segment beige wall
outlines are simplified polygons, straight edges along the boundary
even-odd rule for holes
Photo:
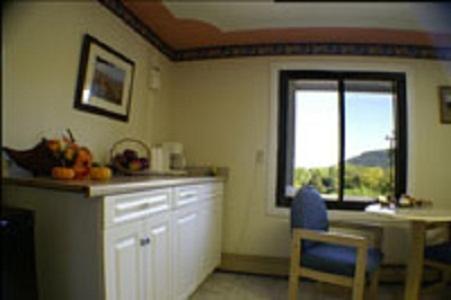
[[[408,70],[409,90],[408,100],[409,112],[409,192],[416,196],[435,200],[437,205],[451,207],[451,176],[448,172],[451,168],[451,125],[439,124],[437,86],[441,84],[451,84],[451,64],[424,60],[343,58],[323,57],[291,57],[287,58],[255,58],[176,63],[173,75],[177,88],[171,91],[171,98],[174,102],[172,119],[174,123],[174,139],[185,143],[188,160],[192,163],[230,166],[230,178],[226,191],[224,235],[223,252],[233,253],[278,256],[287,256],[289,234],[287,217],[268,214],[266,207],[268,192],[267,174],[275,170],[270,165],[270,151],[272,143],[268,134],[271,130],[270,116],[272,95],[271,84],[271,69],[278,64],[303,66],[310,68],[344,68],[388,70]],[[387,230],[388,238],[385,245],[389,253],[389,261],[394,262],[402,260],[404,251],[399,251],[399,239],[408,240],[402,225]],[[332,217],[365,218],[361,213],[332,213]],[[261,163],[257,161],[256,153],[259,149],[264,151],[264,158]]]
[[[71,128],[80,144],[89,146],[93,150],[96,159],[102,161],[106,158],[109,148],[114,142],[123,137],[136,137],[149,143],[162,141],[168,136],[168,107],[167,94],[169,87],[170,62],[108,10],[96,2],[57,2],[26,1],[5,5],[3,25],[3,102],[3,145],[21,149],[31,147],[44,136],[50,137],[55,131]],[[130,121],[126,123],[73,109],[74,93],[77,80],[82,37],[86,32],[92,35],[134,61],[136,65],[135,70]],[[158,92],[147,88],[148,69],[151,63],[158,63],[162,71],[162,88]]]

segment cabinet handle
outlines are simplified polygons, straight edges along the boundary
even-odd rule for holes
[[[142,246],[146,246],[146,245],[150,244],[150,238],[148,237],[144,238],[143,237],[140,241],[140,245]]]
[[[168,198],[167,195],[159,195],[150,197],[144,199],[127,202],[116,204],[116,210],[123,211],[125,210],[138,209],[143,206],[148,206],[157,203],[163,202]]]
[[[178,195],[180,195],[180,198],[188,198],[193,197],[197,195],[197,192],[195,191],[184,191],[186,192],[182,192]]]

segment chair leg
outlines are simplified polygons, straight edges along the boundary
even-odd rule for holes
[[[443,280],[444,282],[445,287],[451,279],[451,271],[448,270],[444,272],[444,278]]]
[[[355,279],[356,282],[353,286],[352,296],[352,300],[363,300],[365,287],[364,280],[365,279],[357,278]]]
[[[296,273],[292,273],[290,274],[289,283],[289,300],[296,300],[298,296],[299,278]]]
[[[442,279],[439,286],[440,286],[441,289],[445,289],[450,278],[451,273],[446,270],[443,270],[442,273]]]
[[[300,272],[299,267],[300,269],[300,264],[302,252],[301,243],[301,236],[294,231],[293,235],[291,242],[291,256],[290,267],[289,290],[289,300],[296,300],[298,296],[298,291]]]
[[[365,288],[365,276],[367,257],[367,246],[363,246],[365,247],[359,247],[357,250],[357,259],[355,272],[353,282],[352,300],[363,300]]]
[[[370,299],[373,300],[377,300],[378,298],[378,289],[380,273],[380,268],[379,268],[373,273],[373,277],[372,275],[369,291]]]
[[[425,289],[424,290],[424,291],[429,292],[437,292],[445,290],[447,286],[448,281],[451,279],[451,269],[444,267],[443,267],[436,265],[431,265],[431,263],[430,262],[426,262],[426,264],[436,269],[440,272],[441,280],[437,283],[433,284]]]

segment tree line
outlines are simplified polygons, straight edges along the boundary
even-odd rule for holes
[[[363,196],[376,197],[380,195],[385,195],[392,193],[393,185],[390,179],[390,168],[372,167],[357,165],[347,163],[345,167],[344,186],[344,194],[350,196]],[[338,169],[335,165],[330,167],[316,168],[296,168],[294,174],[294,186],[298,188],[306,184],[310,184],[316,187],[321,194],[337,194],[339,182]]]

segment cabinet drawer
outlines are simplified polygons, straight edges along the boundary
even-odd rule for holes
[[[210,183],[204,184],[199,186],[199,193],[201,196],[202,197],[210,197],[223,194],[223,184],[220,182],[216,182],[214,183]]]
[[[191,185],[187,186],[184,186],[176,187],[174,191],[174,206],[178,208],[179,207],[185,206],[196,202],[199,200],[199,186],[195,185]]]
[[[171,198],[171,193],[170,189],[157,189],[157,190],[128,194],[111,196],[105,197],[105,227],[107,227],[139,219],[170,210]]]

